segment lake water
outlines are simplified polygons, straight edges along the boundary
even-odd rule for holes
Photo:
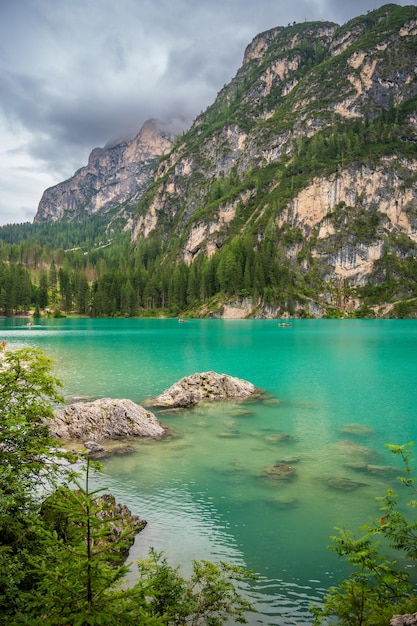
[[[246,403],[214,403],[181,412],[155,412],[158,418],[175,432],[175,436],[159,441],[136,442],[134,454],[103,461],[104,474],[97,480],[149,523],[132,548],[131,559],[146,555],[150,546],[165,551],[171,564],[180,564],[185,575],[192,559],[222,560],[245,566],[258,574],[258,580],[244,589],[259,612],[249,617],[251,625],[282,625],[311,624],[310,603],[320,601],[325,589],[347,574],[345,567],[327,547],[336,526],[355,528],[379,514],[375,496],[383,495],[388,487],[401,490],[396,476],[402,471],[400,461],[386,450],[385,443],[401,444],[416,440],[417,322],[401,320],[295,320],[292,327],[280,328],[276,320],[192,320],[181,325],[175,320],[146,320],[80,319],[44,320],[30,329],[24,320],[0,320],[0,338],[13,347],[33,346],[54,358],[54,372],[63,381],[65,398],[94,399],[100,397],[127,398],[139,403],[161,392],[185,375],[211,370],[245,379],[266,391],[263,399]],[[265,469],[281,461],[288,462],[296,469],[295,479],[279,482],[264,475]],[[392,466],[375,474],[369,471],[369,465]]]

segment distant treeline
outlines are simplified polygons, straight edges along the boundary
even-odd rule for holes
[[[0,314],[9,315],[32,308],[47,309],[58,312],[71,312],[98,317],[149,315],[161,309],[172,315],[202,306],[219,293],[224,297],[251,296],[271,303],[280,301],[288,306],[292,297],[299,288],[295,289],[296,280],[285,257],[276,254],[276,245],[267,236],[257,250],[252,236],[237,237],[210,258],[200,255],[189,266],[184,262],[174,262],[166,257],[162,237],[156,236],[133,247],[125,235],[107,246],[103,245],[86,252],[81,249],[71,250],[53,250],[28,240],[13,244],[0,242]]]
[[[236,203],[236,217],[225,232],[221,247],[209,258],[200,250],[190,264],[182,261],[184,238],[173,236],[169,220],[159,226],[165,232],[152,232],[147,238],[134,243],[115,215],[91,216],[87,219],[4,226],[0,228],[0,315],[11,315],[31,309],[48,310],[58,315],[71,312],[94,317],[168,315],[207,315],[232,299],[250,297],[255,303],[272,306],[291,315],[308,315],[310,301],[325,308],[325,315],[347,315],[342,304],[349,298],[359,299],[364,304],[354,314],[362,317],[373,315],[372,307],[380,303],[394,303],[393,316],[417,316],[417,263],[415,243],[401,233],[387,231],[377,210],[363,210],[360,195],[352,208],[340,202],[328,215],[336,233],[331,249],[383,240],[384,254],[374,265],[367,284],[353,287],[346,281],[330,278],[329,251],[313,230],[308,240],[298,227],[285,224],[278,226],[277,216],[294,196],[316,175],[327,175],[350,163],[379,163],[382,156],[396,153],[415,158],[417,146],[406,122],[417,101],[417,96],[397,108],[391,107],[371,122],[355,120],[319,132],[312,137],[298,142],[292,159],[287,163],[273,163],[250,171],[244,182],[233,169],[230,177],[213,182],[207,203],[193,219],[212,221],[220,205],[239,197],[242,191],[251,190],[247,205]],[[415,174],[408,174],[401,182],[403,191],[415,184]],[[415,219],[415,209],[408,208],[411,218]]]
[[[133,245],[129,233],[114,233],[111,238],[102,231],[95,236],[96,242],[65,250],[44,245],[40,233],[43,229],[49,235],[46,224],[36,233],[38,225],[33,225],[32,235],[10,243],[4,240],[0,228],[0,314],[8,316],[33,309],[57,315],[72,313],[94,317],[130,317],[159,315],[209,315],[211,310],[218,310],[223,303],[232,299],[250,297],[253,301],[299,316],[308,315],[308,309],[302,309],[307,300],[319,302],[318,295],[325,290],[332,295],[334,306],[329,306],[326,315],[343,315],[343,299],[352,294],[352,288],[345,282],[332,283],[324,280],[328,267],[311,254],[311,242],[305,241],[297,228],[277,227],[274,218],[265,214],[264,233],[262,241],[255,232],[234,237],[211,257],[199,253],[191,264],[170,257],[165,239],[157,232]],[[387,253],[375,265],[375,278],[356,291],[354,297],[362,297],[364,305],[354,313],[362,317],[373,315],[370,305],[397,300],[393,313],[399,317],[413,316],[417,305],[417,261],[411,256],[401,257]],[[67,232],[67,241],[75,241],[70,224],[61,224]],[[361,229],[376,229],[371,217],[366,224],[360,223]],[[30,231],[25,224],[13,228],[26,234]],[[292,246],[299,251],[295,259],[287,254]],[[51,225],[58,232],[59,223]]]

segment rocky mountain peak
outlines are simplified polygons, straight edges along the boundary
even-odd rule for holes
[[[245,50],[243,63],[230,83],[222,89],[214,103],[201,115],[157,171],[152,191],[139,207],[132,230],[134,242],[163,234],[179,258],[189,266],[203,262],[200,258],[234,259],[236,242],[247,237],[252,240],[251,255],[270,245],[279,260],[277,266],[286,266],[298,276],[320,274],[327,284],[345,284],[352,288],[367,284],[373,272],[381,280],[381,265],[388,249],[409,256],[417,245],[415,211],[417,199],[414,182],[417,165],[414,152],[417,87],[414,47],[416,8],[389,4],[340,26],[331,22],[309,22],[275,28],[257,35]]]
[[[274,41],[279,33],[284,29],[282,27],[278,27],[265,32],[256,36],[252,41],[247,47],[245,51],[243,61],[243,65],[254,59],[261,59],[265,54],[268,48],[270,43]]]
[[[388,4],[339,26],[331,22],[307,22],[274,28],[256,36],[246,49],[242,66],[213,102],[173,145],[171,127],[150,119],[132,141],[120,141],[92,151],[88,165],[77,172],[72,179],[45,192],[36,220],[79,219],[95,213],[105,213],[109,223],[118,215],[131,230],[133,247],[147,259],[152,250],[152,308],[165,305],[170,293],[188,293],[171,298],[177,307],[201,301],[205,304],[218,293],[223,306],[226,297],[234,296],[229,308],[246,295],[255,292],[255,306],[263,306],[262,315],[277,315],[277,307],[287,314],[322,315],[324,310],[335,308],[349,314],[362,306],[397,299],[403,294],[415,301],[417,290],[414,279],[417,254],[417,77],[415,55],[417,7]],[[245,296],[245,315],[255,314]],[[184,289],[189,278],[192,288]],[[166,154],[156,167],[159,155]]]
[[[119,215],[123,213],[124,219],[128,222],[130,213],[136,207],[138,200],[150,181],[159,156],[170,150],[177,131],[170,125],[158,120],[152,119],[145,122],[139,132],[133,139],[110,142],[103,147],[96,147],[90,154],[87,165],[81,168],[69,179],[44,191],[34,222],[55,221],[65,218],[69,220],[82,220],[93,214],[107,214],[115,211]]]

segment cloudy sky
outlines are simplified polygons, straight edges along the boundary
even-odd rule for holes
[[[187,125],[215,99],[217,93],[234,75],[241,64],[245,48],[258,33],[277,26],[285,26],[294,21],[328,20],[341,24],[354,17],[385,4],[382,0],[0,0],[0,224],[32,221],[44,189],[64,180],[85,164],[92,149],[118,137],[133,137],[149,117],[182,119]],[[417,4],[410,1],[396,4]]]

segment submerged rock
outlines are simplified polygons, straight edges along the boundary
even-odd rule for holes
[[[280,509],[289,509],[297,507],[299,503],[297,498],[292,496],[279,496],[267,501],[268,503]]]
[[[265,468],[261,474],[262,476],[279,480],[287,480],[295,478],[296,474],[296,470],[290,465],[283,463],[277,463],[272,466]]]
[[[159,395],[152,401],[152,405],[156,407],[162,407],[185,408],[193,406],[200,402],[205,401],[237,399],[246,399],[260,395],[260,393],[253,384],[247,381],[224,374],[219,374],[210,370],[209,372],[197,373],[183,378]]]
[[[217,436],[221,438],[236,438],[240,437],[240,432],[236,430],[231,430],[229,431],[224,431],[218,434]]]
[[[281,432],[276,432],[265,437],[266,441],[270,443],[280,443],[286,441],[288,441],[292,438],[287,433]]]
[[[369,464],[365,462],[353,462],[345,464],[349,469],[353,469],[356,471],[363,472],[369,474],[390,477],[396,477],[401,472],[396,468],[391,466],[383,465]]]
[[[329,488],[342,491],[349,492],[357,489],[361,487],[366,486],[365,483],[354,481],[352,479],[344,477],[332,477],[325,480],[325,483]]]
[[[284,457],[276,461],[276,463],[281,463],[288,464],[292,465],[292,464],[300,462],[300,457],[296,456],[287,456],[289,457]]]
[[[363,436],[371,434],[374,432],[374,429],[368,426],[362,424],[356,423],[349,423],[340,428],[339,432],[343,434],[358,436]]]
[[[358,444],[350,440],[341,440],[331,446],[331,449],[335,452],[341,455],[346,455],[350,457],[364,458],[369,459],[378,457],[378,453],[371,449],[367,447]]]
[[[90,440],[90,444],[99,441],[133,437],[161,437],[166,432],[153,413],[127,399],[115,399],[103,398],[91,402],[71,404],[55,411],[55,419],[49,422],[49,429],[52,436],[62,440]]]

